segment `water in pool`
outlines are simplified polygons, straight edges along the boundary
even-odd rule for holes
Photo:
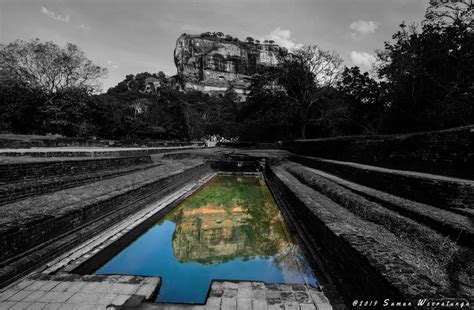
[[[95,274],[122,274],[152,276],[159,276],[163,279],[157,302],[190,303],[205,303],[212,279],[263,281],[269,283],[304,283],[317,286],[317,282],[299,247],[292,241],[283,218],[270,193],[262,177],[257,176],[217,175],[165,216],[147,231],[98,270]]]

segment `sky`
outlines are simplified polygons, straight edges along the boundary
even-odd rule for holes
[[[375,49],[383,49],[384,41],[389,41],[403,20],[408,23],[421,22],[429,0],[220,0],[31,0],[0,0],[0,43],[6,44],[17,39],[28,40],[36,38],[63,46],[69,42],[78,45],[94,63],[108,68],[109,72],[102,82],[104,91],[120,82],[128,74],[163,71],[168,75],[177,74],[172,55],[177,40],[182,33],[197,34],[208,31],[229,34],[242,40],[249,36],[259,40],[268,39],[288,48],[292,48],[307,44],[315,44],[325,50],[333,50],[340,54],[347,66],[357,65],[367,71],[375,60]]]

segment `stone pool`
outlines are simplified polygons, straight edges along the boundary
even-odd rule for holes
[[[218,174],[163,217],[148,230],[97,270],[95,274],[116,274],[150,276],[158,276],[162,278],[162,284],[156,302],[183,303],[205,303],[212,280],[259,281],[270,283],[288,283],[318,285],[309,265],[298,245],[294,243],[283,218],[262,176],[224,175]]]

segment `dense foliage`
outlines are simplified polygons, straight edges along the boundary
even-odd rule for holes
[[[385,42],[385,49],[377,52],[378,60],[372,75],[368,73],[362,73],[358,67],[346,68],[341,74],[337,54],[321,50],[315,46],[305,46],[282,59],[279,64],[279,72],[267,75],[259,86],[252,88],[249,104],[262,106],[273,105],[276,97],[283,106],[281,110],[276,112],[272,109],[265,110],[259,117],[263,119],[270,119],[283,115],[293,137],[324,137],[342,135],[396,133],[443,129],[474,123],[474,45],[472,1],[462,1],[456,4],[448,3],[435,4],[428,9],[426,18],[421,27],[401,25],[399,31],[393,35],[393,42]]]
[[[334,52],[325,51],[315,46],[306,46],[281,56],[278,66],[261,68],[255,74],[245,102],[239,102],[232,85],[223,97],[211,97],[196,91],[181,92],[176,78],[167,78],[162,72],[131,74],[106,93],[98,94],[99,81],[107,70],[92,63],[76,45],[68,44],[62,48],[51,42],[42,42],[37,39],[27,42],[18,40],[6,45],[0,45],[0,132],[45,134],[51,133],[74,137],[98,137],[111,139],[200,139],[212,135],[258,141],[273,141],[285,139],[325,137],[345,135],[391,133],[441,129],[474,123],[474,41],[472,11],[472,1],[463,1],[456,5],[450,3],[431,6],[421,27],[401,25],[391,42],[386,42],[383,50],[377,52],[378,61],[372,73],[362,73],[358,67],[341,68],[341,57]],[[203,36],[225,37],[223,33],[205,34]],[[246,42],[257,42],[249,36]]]

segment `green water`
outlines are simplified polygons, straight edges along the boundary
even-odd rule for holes
[[[293,243],[283,218],[270,193],[262,177],[229,175],[217,175],[170,212],[126,248],[98,270],[95,274],[122,274],[156,276],[162,277],[162,284],[157,302],[201,303],[205,302],[212,279],[263,281],[269,283],[306,283],[317,287],[317,282],[312,273],[298,246]]]

